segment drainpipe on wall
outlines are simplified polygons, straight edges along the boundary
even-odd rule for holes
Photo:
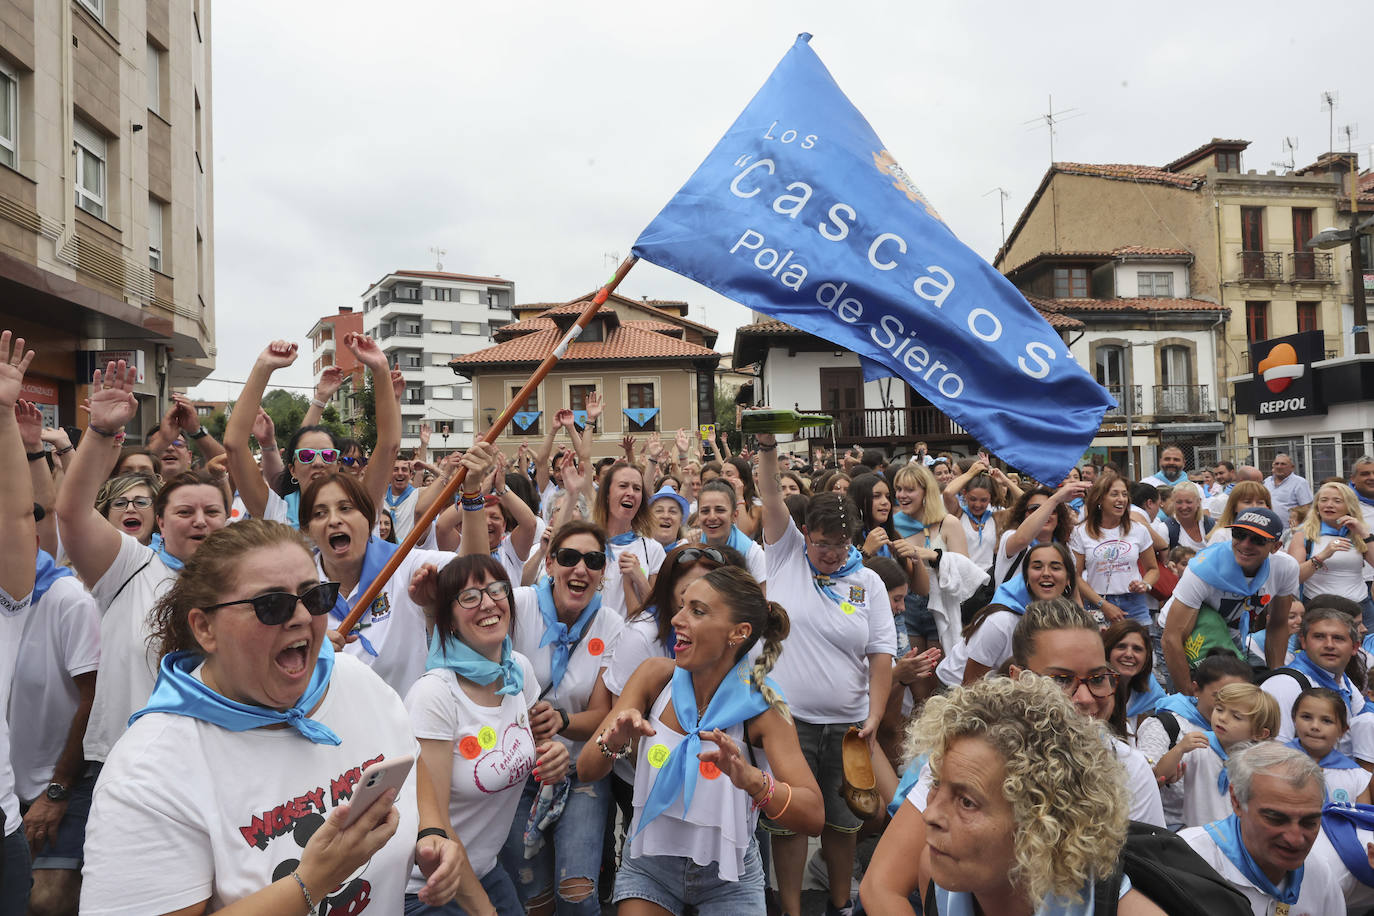
[[[63,159],[62,182],[64,196],[62,228],[54,243],[55,247],[54,259],[75,240],[75,154],[74,131],[73,44],[74,40],[70,2],[62,2],[60,35],[62,68],[61,79],[62,117],[62,137],[66,155]]]

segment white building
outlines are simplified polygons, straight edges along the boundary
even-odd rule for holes
[[[514,282],[504,279],[434,271],[399,270],[388,274],[370,286],[362,296],[364,332],[378,341],[394,367],[401,369],[407,383],[402,403],[402,450],[413,449],[419,446],[420,425],[427,421],[432,428],[431,453],[437,455],[473,444],[473,393],[471,383],[454,375],[448,365],[454,358],[490,346],[492,330],[512,321]]]

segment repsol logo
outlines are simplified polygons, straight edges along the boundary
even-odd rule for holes
[[[1306,409],[1305,397],[1294,397],[1296,398],[1281,399],[1262,402],[1259,406],[1259,414],[1280,413]]]

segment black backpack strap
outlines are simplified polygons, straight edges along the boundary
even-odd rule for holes
[[[755,751],[750,738],[748,727],[748,720],[742,722],[744,742],[750,762],[753,767],[758,768]]]
[[[1308,677],[1302,672],[1296,669],[1289,667],[1280,667],[1282,668],[1272,669],[1257,678],[1256,684],[1261,685],[1269,679],[1278,675],[1286,675],[1292,677],[1300,686],[1301,690],[1306,690],[1312,686]]]
[[[1118,910],[1123,874],[1121,861],[1119,860],[1111,876],[1094,882],[1094,901],[1093,916],[1115,916]]]
[[[1168,533],[1168,546],[1170,550],[1179,544],[1181,525],[1178,521],[1171,517],[1166,517],[1165,522]]]
[[[933,880],[928,883],[923,905],[923,916],[938,916],[938,908],[935,895],[935,886]]]
[[[1152,715],[1159,720],[1169,739],[1169,743],[1168,747],[1171,749],[1175,747],[1180,736],[1181,730],[1177,717],[1172,714],[1156,713]]]
[[[106,603],[106,608],[110,607],[130,582],[144,571],[151,563],[154,555],[150,555],[147,561],[125,580]]]
[[[1209,516],[1203,516],[1202,521],[1202,529],[1204,536],[1210,533],[1215,527],[1217,521]]]

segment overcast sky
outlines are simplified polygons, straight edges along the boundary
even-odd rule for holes
[[[213,122],[218,366],[211,379],[242,380],[269,337],[295,338],[307,354],[275,382],[310,385],[307,332],[317,318],[358,303],[363,290],[392,269],[433,269],[438,246],[446,270],[513,279],[518,302],[563,300],[596,287],[730,125],[801,31],[813,32],[812,48],[957,235],[989,260],[1001,243],[997,186],[1007,190],[1006,223],[1011,226],[1050,162],[1048,131],[1025,123],[1055,109],[1071,109],[1056,131],[1056,160],[1164,164],[1215,136],[1252,140],[1242,166],[1264,172],[1284,158],[1283,137],[1297,137],[1299,167],[1329,148],[1323,90],[1339,92],[1335,126],[1365,123],[1353,141],[1366,168],[1374,130],[1374,84],[1354,36],[1368,27],[1370,5],[1349,0],[1304,6],[1278,2],[1113,4],[1066,2],[798,2],[584,3],[224,0],[213,6]],[[719,329],[722,353],[749,312],[686,279],[641,262],[620,289],[628,295],[687,299],[691,317]],[[195,392],[211,400],[236,397],[239,386],[207,380]]]

